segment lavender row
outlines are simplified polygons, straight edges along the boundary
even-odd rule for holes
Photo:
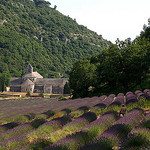
[[[5,149],[9,146],[10,146],[14,147],[12,146],[16,145],[14,149],[19,148],[25,145],[28,145],[30,148],[30,144],[35,143],[39,140],[43,138],[45,138],[45,136],[49,136],[52,132],[57,130],[61,128],[62,128],[63,124],[64,125],[70,121],[71,121],[70,117],[69,116],[65,116],[60,118],[52,120],[43,124],[36,129],[36,130],[32,128],[30,130],[26,130],[28,129],[27,127],[29,126],[30,128],[30,125],[21,125],[19,128],[19,125],[17,129],[13,128],[12,131],[10,131],[8,130],[3,136],[2,134],[3,141],[0,145],[1,146]],[[19,132],[19,135],[18,132],[18,128],[21,129],[22,132]],[[31,132],[28,132],[29,131]]]
[[[106,130],[103,128],[107,128],[113,124],[118,118],[117,113],[115,112],[109,111],[111,112],[107,112],[101,116],[96,120],[92,122],[88,125],[83,128],[82,131],[87,131],[91,129],[92,128],[98,127],[100,130],[104,130],[102,129]]]
[[[110,95],[105,99],[101,102],[94,106],[93,108],[98,108],[96,107],[100,108],[104,108],[112,103],[113,100],[115,96],[116,95],[112,94]]]
[[[127,92],[126,95],[126,104],[137,102],[138,102],[138,100],[136,96],[136,95],[133,94],[133,92]]]
[[[3,141],[18,135],[20,135],[24,133],[33,129],[33,127],[29,124],[24,124],[20,125],[16,127],[15,127],[12,129],[10,129],[5,132],[1,133],[0,138],[0,142],[4,142]]]
[[[40,140],[42,141],[46,139],[50,136],[52,132],[59,129],[63,126],[62,131],[66,131],[65,132],[69,131],[76,132],[76,131],[81,129],[84,126],[88,124],[92,121],[96,119],[96,115],[93,113],[89,112],[84,114],[80,117],[74,120],[70,123],[66,123],[69,121],[65,119],[67,118],[63,118],[63,117],[58,119],[52,120],[43,124],[42,125],[37,128],[39,129],[34,130],[28,134],[27,134],[25,138],[23,138],[23,141],[28,141],[29,147],[31,147],[29,146],[33,144],[31,143],[35,143]],[[16,138],[13,138],[13,142],[12,144],[18,142],[14,139],[18,139],[18,135]],[[6,143],[5,141],[5,145],[8,145],[9,141],[9,139]],[[22,144],[18,145],[21,146],[21,145]],[[10,139],[11,140],[12,142],[12,139]],[[73,127],[73,131],[72,129]],[[22,140],[21,141],[22,143]]]
[[[118,146],[122,141],[128,134],[133,128],[139,125],[141,120],[143,119],[144,115],[144,111],[140,109],[133,109],[122,118],[116,121],[114,125],[107,129],[105,132],[98,136],[94,139],[82,149],[84,149],[90,150],[88,149],[93,149],[97,150],[99,147],[103,147],[105,149],[111,149],[115,146]]]
[[[110,105],[112,102],[115,96],[116,95],[112,94],[110,95],[104,99],[104,100],[97,104],[93,106],[93,109],[92,107],[90,111],[96,113],[97,116],[102,115],[104,112],[106,107]]]
[[[68,100],[68,104],[69,103],[73,101],[74,101],[76,102],[71,105],[67,105],[69,108],[75,110],[76,107],[76,109],[82,106],[90,106],[91,108],[91,105],[95,105],[95,103],[98,104],[96,103],[101,101],[106,97],[104,96],[101,97],[96,97],[88,98],[84,98],[76,100],[77,99],[73,100]]]
[[[78,124],[83,125],[81,124],[85,124],[84,127],[87,123],[88,124],[93,121],[97,119],[97,118],[96,114],[91,112],[88,112],[84,114],[78,118],[69,123],[64,126],[63,127],[64,130],[68,128],[69,126],[71,129],[71,126],[76,126]]]
[[[23,123],[28,122],[33,119],[36,119],[35,121],[36,122],[36,120],[48,119],[50,117],[52,118],[50,119],[59,118],[57,117],[62,117],[64,115],[68,114],[68,110],[70,114],[70,110],[69,109],[65,109],[61,110],[61,111],[57,113],[53,112],[55,111],[49,110],[46,109],[46,111],[40,114],[30,113],[23,115],[14,115],[14,117],[8,117],[3,120],[7,122],[19,121]],[[77,101],[78,105],[82,106],[82,104],[85,104],[85,106],[91,106],[91,107],[96,103],[97,103],[105,98],[105,96],[103,96],[101,97],[85,98],[81,100],[79,101],[81,102]],[[40,107],[41,108],[37,107],[39,108],[29,110],[28,109],[26,110],[30,112],[32,110],[32,112],[36,112],[37,109],[44,110],[42,106],[42,108]],[[6,131],[8,129],[3,126],[0,126],[0,132]],[[75,100],[67,100],[69,101],[67,102],[71,102],[74,101],[75,103]],[[29,103],[29,101],[26,102]],[[71,103],[70,107],[72,105]],[[68,104],[67,107],[69,107]],[[75,104],[74,102],[73,104]],[[32,122],[34,123],[34,121]],[[10,122],[9,124],[11,124]],[[19,103],[20,105],[20,102]],[[31,105],[30,106],[31,108]]]
[[[103,115],[99,118],[83,128],[82,129],[81,131],[67,137],[53,144],[46,148],[47,149],[56,149],[56,150],[60,148],[67,147],[69,149],[71,146],[73,150],[74,149],[78,149],[82,146],[86,144],[95,137],[103,132],[109,127],[116,121],[117,117],[116,113],[112,112],[107,112],[107,113]]]
[[[91,112],[88,112],[84,114],[80,117],[67,124],[59,131],[53,132],[55,133],[51,135],[49,139],[48,139],[50,143],[54,143],[62,139],[71,134],[73,134],[80,131],[83,127],[87,125],[91,122],[95,120],[97,119],[95,118],[97,118],[95,114]]]
[[[26,132],[20,135],[15,136],[10,138],[9,139],[4,141],[0,143],[0,149],[3,150],[22,150],[20,149],[24,150],[28,150],[30,148],[28,146],[29,142],[27,136],[28,133],[32,132],[32,130],[27,132]]]
[[[63,117],[52,120],[45,123],[41,125],[35,130],[27,135],[28,137],[28,141],[29,139],[30,143],[38,141],[40,139],[48,137],[51,133],[59,129],[60,129],[66,124],[71,121],[71,120],[70,116],[63,116]],[[34,139],[34,141],[31,140]]]
[[[7,131],[7,130],[15,127],[21,124],[20,122],[12,122],[10,123],[5,124],[1,125],[0,126],[0,133]]]
[[[88,111],[89,111],[90,108],[94,105],[103,100],[106,96],[103,96],[99,97],[85,98],[79,101],[81,102],[78,102],[78,105],[67,105],[67,108],[62,110],[55,114],[52,118],[55,118],[60,117],[64,115],[69,115],[67,114],[71,113],[71,116],[74,118],[76,118],[80,116]],[[81,106],[78,108],[77,107],[77,106]],[[76,110],[73,109],[77,108]]]
[[[150,89],[145,89],[143,92],[150,96]]]
[[[23,117],[24,115],[28,115],[30,113],[37,115],[37,118],[41,116],[43,116],[46,120],[46,115],[45,117],[43,113],[49,111],[49,110],[53,111],[58,112],[61,110],[66,108],[66,106],[71,109],[73,110],[87,104],[88,103],[95,104],[94,102],[98,103],[97,102],[99,98],[95,98],[89,98],[79,99],[63,101],[49,100],[39,99],[41,100],[15,100],[7,102],[1,103],[0,101],[1,106],[1,110],[0,111],[5,112],[1,118],[1,120],[0,122],[5,123],[14,121],[18,120],[18,114]],[[28,118],[26,118],[24,117],[25,122],[28,122]],[[42,104],[41,102],[42,100]],[[8,108],[10,109],[7,109]]]
[[[150,146],[150,130],[146,128],[143,128],[139,127],[137,128],[136,128],[132,130],[131,131],[128,135],[126,139],[121,146],[123,150],[124,149],[128,149],[132,147],[134,147],[134,149],[138,149],[140,146],[140,149],[149,149],[145,147],[147,147]]]
[[[139,125],[141,120],[143,120],[144,116],[144,111],[142,109],[136,108],[131,110],[124,116],[124,117],[116,121],[115,124],[124,124],[130,126],[132,128]]]
[[[114,100],[109,106],[114,106],[115,105],[120,106],[120,105],[125,103],[124,100],[124,94],[123,93],[119,93],[115,99]]]
[[[71,116],[74,118],[76,118],[80,116],[88,111],[89,111],[89,109],[93,107],[93,106],[106,98],[108,96],[103,95],[105,96],[98,97],[94,97],[91,99],[94,99],[90,102],[80,107],[76,110],[72,112],[71,111]]]
[[[70,116],[63,116],[63,117],[52,120],[45,123],[38,127],[38,130],[46,126],[56,125],[57,126],[60,128],[67,123],[71,121],[71,120]]]
[[[72,133],[74,133],[80,130],[81,130],[81,128],[85,126],[91,122],[96,119],[96,115],[93,113],[89,112],[84,114],[78,118],[70,122],[70,119],[68,123],[63,121],[62,122],[58,122],[59,119],[48,122],[40,126],[39,127],[38,129],[32,132],[27,135],[28,141],[30,141],[29,145],[32,147],[35,143],[40,141],[41,143],[45,144],[45,142],[48,143],[53,143],[68,135]]]
[[[150,112],[147,114],[146,114],[141,124],[141,126],[146,128],[150,129]]]
[[[136,96],[139,98],[143,97],[144,98],[148,100],[150,100],[150,96],[149,96],[143,92],[139,90],[135,91]]]

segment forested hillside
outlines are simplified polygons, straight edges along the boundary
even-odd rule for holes
[[[20,76],[25,73],[25,70],[28,63],[31,63],[36,71],[37,71],[45,77],[58,77],[58,72],[62,73],[66,77],[74,63],[77,59],[90,56],[97,53],[109,46],[109,42],[103,39],[101,35],[98,35],[94,32],[81,25],[78,25],[75,19],[71,19],[69,16],[65,16],[55,9],[56,7],[52,8],[50,3],[43,0],[1,0],[0,3],[0,73],[6,72],[10,72],[11,76]]]
[[[150,87],[150,20],[149,22],[149,26],[144,26],[143,30],[137,38],[133,40],[133,41],[129,38],[124,41],[116,40],[116,44],[111,44],[109,48],[104,50],[100,54],[84,59],[86,58],[80,60],[75,63],[71,72],[70,73],[70,86],[72,90],[74,97],[84,97],[94,95],[99,95],[106,94],[123,92],[124,93],[128,91],[134,91],[138,89],[143,90]]]

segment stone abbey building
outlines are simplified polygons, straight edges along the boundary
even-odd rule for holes
[[[68,82],[68,79],[66,78],[43,78],[38,72],[34,72],[32,67],[30,63],[27,67],[26,72],[22,77],[23,78],[12,77],[10,83],[10,91],[13,92],[25,92],[38,93],[42,93],[59,94],[63,94],[64,90],[64,85],[65,87],[66,82]]]

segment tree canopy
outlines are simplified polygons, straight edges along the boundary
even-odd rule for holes
[[[149,74],[150,64],[150,48],[149,27],[145,27],[147,28],[143,31],[142,31],[140,36],[133,41],[129,38],[124,41],[116,40],[116,44],[111,44],[108,49],[103,50],[100,54],[93,56],[89,58],[80,60],[81,61],[76,62],[70,74],[70,84],[72,91],[74,97],[83,97],[91,95],[91,91],[88,91],[88,88],[92,86],[93,88],[92,95],[99,95],[104,94],[115,93],[131,91],[135,90],[137,88],[142,90],[148,87],[142,87],[142,82],[150,78]]]
[[[1,92],[5,91],[5,88],[9,86],[10,81],[10,77],[11,77],[9,73],[7,72],[2,72],[4,73],[0,73],[0,91],[3,91]]]
[[[109,45],[109,42],[103,39],[101,35],[98,35],[94,32],[81,25],[78,25],[77,22],[68,16],[65,16],[55,9],[50,7],[52,5],[48,1],[42,0],[1,0],[0,3],[0,67],[0,73],[4,72],[3,71],[3,66],[9,70],[11,76],[15,76],[20,77],[25,73],[25,69],[28,63],[31,63],[36,71],[37,71],[45,77],[59,77],[59,73],[63,74],[65,78],[67,76],[76,60],[98,53]]]

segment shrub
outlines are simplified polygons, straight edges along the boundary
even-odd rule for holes
[[[37,128],[41,125],[47,121],[44,119],[36,119],[31,122],[32,127]]]
[[[47,118],[49,118],[55,115],[55,112],[51,110],[48,110],[48,111],[41,113],[47,116]]]
[[[27,97],[30,97],[31,95],[32,94],[28,91],[26,94]]]
[[[41,97],[44,97],[44,94],[43,93],[39,93],[40,98]]]
[[[68,100],[63,96],[59,96],[58,99],[59,101],[64,100]]]

